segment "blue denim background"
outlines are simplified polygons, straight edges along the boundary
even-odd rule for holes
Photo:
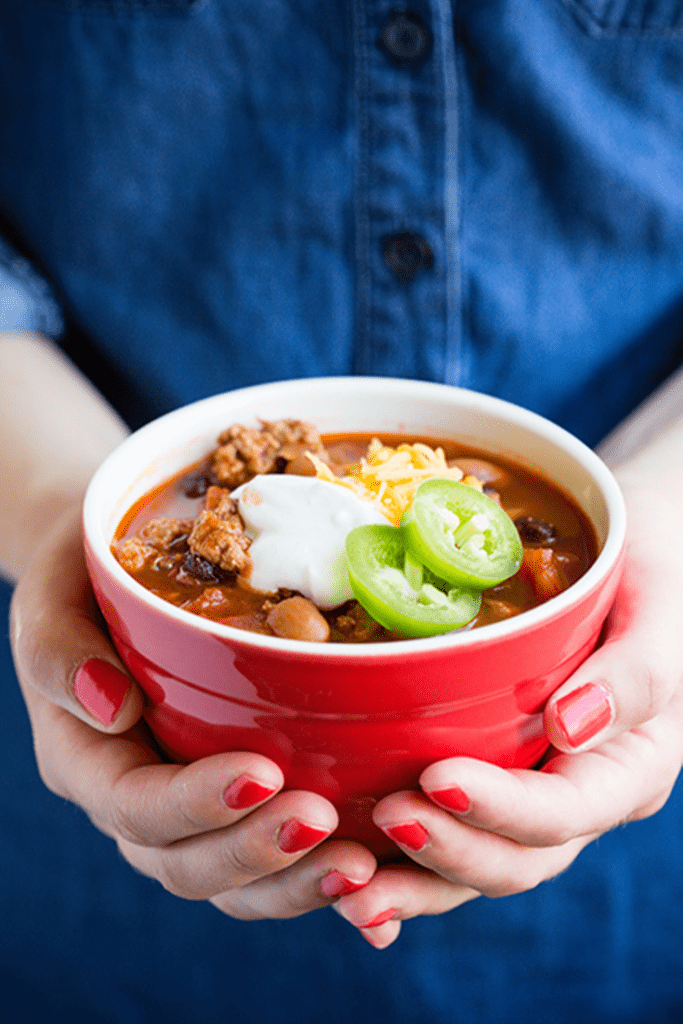
[[[32,753],[29,729],[18,688],[11,685],[11,664],[6,646],[0,648],[0,671],[7,685],[3,700],[3,771],[0,777],[0,920],[0,995],[7,1024],[43,1024],[47,1020],[77,1024],[331,1024],[516,1024],[521,1020],[549,1024],[679,1024],[683,1017],[683,953],[681,949],[683,789],[679,783],[665,808],[654,817],[608,834],[583,852],[568,872],[528,893],[495,901],[480,899],[443,916],[407,922],[397,943],[380,953],[328,908],[292,921],[240,922],[224,917],[208,904],[183,902],[137,874],[119,857],[113,843],[95,830],[81,811],[49,793],[39,780]],[[4,613],[9,589],[0,585],[0,610]]]
[[[443,380],[499,394],[548,415],[593,444],[680,362],[683,279],[683,4],[669,0],[414,0],[435,36],[431,54],[420,66],[396,68],[377,46],[378,32],[398,0],[22,0],[0,0],[0,209],[8,237],[54,287],[67,319],[62,342],[134,424],[173,406],[231,387],[292,376],[363,373]],[[329,910],[292,922],[232,923],[207,906],[180,902],[132,871],[78,811],[49,794],[39,781],[6,643],[2,648],[4,769],[0,782],[0,999],[8,1020],[30,1024],[47,1019],[103,1024],[213,1021],[346,1024],[369,1021],[493,1024],[542,1019],[547,1024],[663,1024],[682,1021],[683,803],[680,784],[660,815],[601,838],[564,875],[532,892],[502,901],[481,900],[441,917],[410,922],[397,945],[379,955]],[[404,230],[419,232],[434,250],[433,265],[406,284],[399,283],[382,259],[382,236]],[[24,288],[26,323],[46,329],[49,299]],[[1,265],[18,277],[10,256]]]
[[[64,343],[77,358],[101,360],[103,386],[134,422],[208,393],[275,378],[355,372],[443,380],[499,394],[548,415],[594,444],[680,361],[683,211],[682,5],[665,0],[457,0],[416,0],[410,8],[423,16],[435,34],[432,53],[420,66],[394,67],[376,42],[394,0],[260,0],[199,0],[193,3],[137,0],[0,0],[0,211],[60,292],[69,318],[87,333]],[[433,266],[402,286],[382,260],[381,238],[400,229],[418,231],[434,249]]]

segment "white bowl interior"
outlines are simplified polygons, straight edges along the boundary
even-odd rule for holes
[[[110,545],[119,522],[131,506],[147,492],[187,466],[203,459],[214,446],[217,434],[234,423],[257,425],[259,419],[295,418],[313,422],[321,433],[368,432],[401,432],[453,438],[493,455],[504,455],[560,485],[582,507],[594,525],[602,551],[596,563],[571,589],[553,600],[553,614],[562,600],[572,602],[595,583],[617,559],[625,534],[625,512],[619,488],[608,469],[594,453],[566,431],[528,411],[490,396],[437,384],[381,378],[323,378],[269,384],[214,396],[161,417],[130,436],[100,467],[89,486],[84,509],[84,528],[96,555],[119,581],[170,613],[190,617],[197,626],[261,644],[269,640],[200,619],[155,598],[125,572],[111,554]],[[401,642],[407,645],[451,643],[487,631],[505,632],[516,629],[516,618],[468,633]],[[547,614],[548,604],[525,613],[525,620]],[[274,644],[300,648],[300,642],[273,638]]]

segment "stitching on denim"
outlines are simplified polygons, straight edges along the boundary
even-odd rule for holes
[[[0,238],[0,267],[12,276],[24,290],[35,307],[37,322],[36,328],[39,332],[55,338],[59,337],[63,331],[64,325],[59,305],[49,284],[33,267],[28,260],[18,254]]]
[[[441,74],[443,85],[440,93],[441,119],[444,129],[441,135],[442,147],[444,222],[444,246],[446,305],[444,358],[442,379],[450,384],[460,383],[462,376],[462,219],[460,215],[461,154],[460,129],[463,114],[458,59],[454,27],[454,2],[450,0],[437,0],[440,25]],[[447,95],[449,86],[456,91],[450,105]],[[451,181],[455,206],[449,203],[449,185]],[[449,113],[454,123],[449,123]]]
[[[366,362],[371,342],[370,329],[371,286],[370,248],[368,202],[369,162],[369,88],[368,55],[365,37],[367,33],[367,20],[364,0],[354,0],[354,47],[356,66],[354,74],[357,111],[357,145],[355,217],[356,229],[355,249],[356,295],[355,337],[352,352],[352,363],[354,372],[367,371]]]
[[[642,23],[638,25],[627,25],[608,19],[602,20],[590,7],[584,0],[558,0],[589,34],[599,37],[615,38],[624,36],[657,39],[676,38],[683,35],[683,20],[677,26],[654,26]],[[642,0],[645,8],[646,0]]]
[[[167,14],[172,13],[184,13],[197,10],[204,4],[206,0],[32,0],[32,2],[74,13],[118,14],[125,13],[142,12]]]

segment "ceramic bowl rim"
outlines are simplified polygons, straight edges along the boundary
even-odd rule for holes
[[[130,435],[105,460],[95,473],[86,492],[83,507],[83,531],[87,547],[104,572],[126,591],[153,611],[204,634],[223,639],[233,646],[319,660],[392,660],[440,651],[471,649],[534,631],[553,622],[580,604],[606,583],[619,561],[626,537],[626,516],[624,500],[617,482],[600,458],[579,439],[544,417],[502,399],[450,385],[396,378],[358,377],[324,377],[280,381],[238,389],[209,397],[181,407],[155,419]],[[539,435],[579,463],[597,485],[608,512],[609,526],[605,542],[595,562],[581,578],[564,592],[541,605],[509,619],[470,630],[466,629],[433,637],[361,644],[315,644],[252,633],[221,624],[176,607],[151,593],[126,572],[113,556],[100,526],[102,493],[112,472],[119,472],[128,452],[161,435],[170,421],[191,421],[199,413],[228,399],[231,403],[278,391],[297,393],[326,387],[332,393],[354,387],[361,393],[375,391],[379,387],[397,394],[409,392],[412,397],[438,398],[448,392],[457,405],[475,402],[493,414]],[[158,455],[158,451],[150,454],[150,465]]]

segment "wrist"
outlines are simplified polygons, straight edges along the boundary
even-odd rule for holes
[[[44,338],[30,334],[0,334],[0,478],[4,484],[0,491],[0,574],[15,580],[41,540],[68,508],[80,504],[90,478],[99,464],[128,434],[127,428],[113,409],[57,347]]]

